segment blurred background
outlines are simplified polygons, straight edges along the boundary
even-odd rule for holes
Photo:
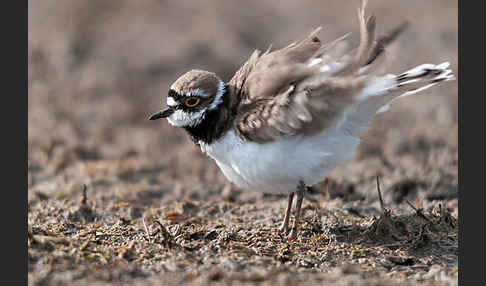
[[[194,68],[214,71],[225,80],[229,79],[255,49],[265,50],[272,43],[274,48],[280,48],[307,35],[314,27],[325,26],[319,36],[324,43],[350,32],[349,42],[353,47],[360,40],[356,12],[359,2],[335,0],[319,1],[304,0],[300,1],[162,1],[158,0],[78,1],[28,1],[28,160],[29,202],[35,201],[38,193],[61,196],[78,184],[87,184],[94,199],[122,199],[145,205],[186,198],[197,199],[210,198],[220,194],[231,200],[249,200],[259,197],[258,193],[238,190],[233,186],[229,186],[215,164],[187,139],[183,130],[170,127],[166,121],[148,121],[147,117],[164,105],[168,87],[183,73]],[[347,192],[367,197],[376,175],[380,175],[385,185],[389,186],[409,181],[424,184],[427,191],[457,192],[458,84],[454,80],[411,97],[395,102],[389,112],[377,117],[371,130],[363,134],[363,143],[350,163],[330,174],[331,189],[334,197]],[[456,76],[458,72],[458,2],[451,0],[371,0],[367,12],[377,15],[377,33],[382,34],[405,20],[411,21],[409,28],[388,51],[388,72],[397,73],[426,62],[435,63],[449,61]],[[406,187],[403,196],[409,195]]]

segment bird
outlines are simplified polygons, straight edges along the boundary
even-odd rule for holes
[[[424,90],[440,83],[455,79],[448,62],[437,64],[422,64],[398,74],[385,74],[382,70],[385,49],[408,25],[407,21],[381,36],[375,36],[376,16],[366,16],[365,10],[367,1],[363,0],[357,9],[360,40],[355,49],[343,49],[348,34],[327,43],[322,43],[317,35],[321,27],[315,29],[307,36],[283,48],[272,51],[271,45],[264,53],[256,49],[229,81],[225,82],[213,72],[196,69],[191,70],[180,76],[169,88],[166,99],[166,107],[151,115],[148,120],[166,118],[170,125],[184,129],[195,144],[214,161],[228,180],[241,188],[272,194],[288,194],[288,203],[282,225],[277,229],[291,240],[297,239],[303,199],[306,189],[324,180],[330,171],[349,160],[360,141],[359,134],[370,127],[375,115],[386,111],[392,101]],[[293,198],[297,197],[293,225],[289,227]]]

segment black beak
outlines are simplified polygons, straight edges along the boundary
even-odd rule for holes
[[[150,120],[154,120],[162,118],[165,118],[169,116],[174,113],[174,109],[173,109],[170,107],[166,107],[166,108],[158,112],[151,115],[148,119]]]

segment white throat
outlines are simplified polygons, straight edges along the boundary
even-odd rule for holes
[[[205,108],[197,112],[186,112],[180,109],[175,111],[175,112],[168,117],[167,118],[168,122],[172,125],[178,127],[190,126],[192,127],[197,125],[204,119],[207,108]]]

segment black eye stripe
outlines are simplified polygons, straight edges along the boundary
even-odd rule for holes
[[[173,89],[169,89],[168,94],[168,96],[173,97],[176,101],[180,99],[182,96],[174,90]]]

